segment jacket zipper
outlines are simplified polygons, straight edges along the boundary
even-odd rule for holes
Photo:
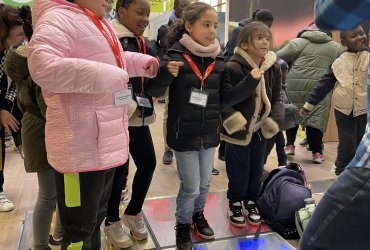
[[[201,147],[202,147],[204,142],[203,138],[204,132],[204,128],[205,112],[205,108],[202,108],[202,119],[201,134],[200,139]],[[201,58],[202,62],[202,73],[204,76],[204,59],[203,57]],[[203,86],[203,90],[205,90],[205,86]]]

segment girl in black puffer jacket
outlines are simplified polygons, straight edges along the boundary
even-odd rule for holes
[[[187,6],[184,10],[182,20],[177,20],[171,27],[168,34],[170,48],[162,59],[157,77],[149,81],[146,87],[147,93],[157,97],[163,95],[167,87],[169,87],[169,94],[167,132],[167,143],[175,152],[179,177],[181,182],[177,200],[176,223],[176,244],[179,249],[191,249],[192,245],[190,237],[190,225],[192,221],[199,235],[205,239],[214,239],[214,233],[207,223],[203,213],[209,186],[214,157],[215,149],[219,143],[221,121],[219,111],[221,102],[231,105],[243,101],[248,83],[253,78],[249,76],[234,87],[227,84],[223,84],[221,80],[224,74],[225,62],[220,54],[221,50],[219,43],[216,39],[217,14],[211,6],[200,1]]]

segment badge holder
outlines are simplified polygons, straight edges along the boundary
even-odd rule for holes
[[[189,99],[189,103],[195,105],[205,108],[207,105],[208,99],[208,95],[209,95],[207,91],[200,89],[194,89],[194,87],[191,91],[190,97]]]
[[[148,96],[144,96],[146,95],[143,93],[139,93],[135,94],[135,96],[137,103],[139,107],[152,108],[152,105],[151,104]]]
[[[130,103],[133,100],[132,95],[132,85],[130,84],[128,84],[128,89],[116,92],[114,94],[115,105],[118,106],[126,105]]]

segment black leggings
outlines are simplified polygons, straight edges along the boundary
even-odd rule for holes
[[[136,215],[141,212],[144,201],[151,183],[151,182],[156,165],[156,158],[152,139],[149,126],[144,126],[140,127],[129,127],[130,142],[129,147],[130,154],[137,168],[133,181],[131,199],[125,211],[125,214],[130,215]],[[111,194],[108,203],[108,208],[106,222],[114,222],[120,220],[119,213],[119,207],[122,189],[126,186],[129,166],[129,160],[127,163],[116,168]]]

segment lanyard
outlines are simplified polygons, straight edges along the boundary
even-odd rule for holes
[[[124,64],[121,53],[119,44],[117,40],[117,38],[115,34],[105,19],[99,19],[94,13],[89,10],[85,8],[82,8],[86,13],[92,20],[98,29],[99,29],[110,45],[112,49],[116,59],[119,67],[123,69],[124,69]],[[107,32],[104,28],[103,29],[102,22],[108,28],[110,35]]]
[[[215,62],[217,61],[212,62],[207,68],[205,73],[203,77],[198,68],[194,62],[188,54],[184,53],[182,53],[183,56],[189,64],[191,68],[199,80],[200,80],[201,84],[201,90],[203,90],[204,82],[206,78],[210,75],[215,65]]]
[[[147,50],[145,38],[142,36],[138,36],[140,37],[135,37],[138,47],[140,53],[147,54]],[[144,79],[146,78],[142,77],[141,78],[141,90],[143,94],[144,88]],[[141,46],[140,39],[142,43],[142,44]]]

